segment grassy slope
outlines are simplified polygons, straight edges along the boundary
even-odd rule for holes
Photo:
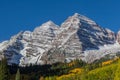
[[[118,64],[113,64],[99,68],[96,69],[88,72],[82,79],[83,80],[114,80],[115,73],[117,68]]]
[[[89,71],[85,71],[85,70],[80,68],[78,69],[79,68],[71,70],[70,69],[70,73],[63,75],[54,77],[54,79],[52,79],[52,76],[51,79],[53,80],[120,80],[119,75],[120,77],[120,60],[117,61],[103,66]],[[46,79],[44,80],[48,80],[50,79]]]

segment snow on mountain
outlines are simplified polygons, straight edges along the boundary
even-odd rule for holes
[[[120,31],[118,31],[117,36],[117,40],[119,43],[120,45]]]
[[[115,34],[115,33],[108,29],[101,28],[97,23],[90,19],[84,16],[77,13],[73,14],[75,15],[69,17],[66,21],[62,23],[61,27],[60,27],[52,22],[53,21],[49,21],[34,29],[33,32],[29,31],[21,32],[14,36],[8,41],[3,41],[5,42],[0,43],[0,52],[2,53],[0,56],[4,55],[6,56],[8,60],[8,64],[18,64],[21,66],[25,66],[31,64],[51,64],[57,62],[63,62],[67,61],[68,62],[74,59],[81,59],[86,61],[87,62],[92,62],[97,59],[99,59],[104,56],[108,54],[115,53],[119,51],[120,47],[119,42],[120,44],[120,33],[118,33],[117,38]]]
[[[33,64],[39,64],[43,62],[40,60],[42,56],[42,54],[51,48],[52,46],[51,44],[53,40],[56,35],[56,31],[58,28],[59,27],[52,22],[53,21],[49,21],[43,24],[39,27],[35,28],[35,29],[32,33],[30,32],[25,32],[24,35],[27,34],[29,36],[28,39],[24,39],[27,37],[23,38],[23,39],[22,43],[26,44],[23,46],[25,46],[23,50],[22,49],[20,53],[23,54],[24,54],[20,61],[20,65]]]
[[[3,41],[0,45],[0,51],[1,51],[6,48],[7,45],[9,41]]]
[[[86,17],[76,13],[74,15],[70,17],[61,25],[60,29],[61,33],[60,31],[59,33],[55,39],[54,44],[54,45],[58,45],[60,49],[61,48],[64,49],[65,53],[66,52],[65,58],[69,61],[73,59],[79,58],[77,59],[79,59],[83,57],[83,56],[86,57],[86,51],[87,51],[92,54],[93,52],[92,53],[88,51],[98,50],[96,51],[99,51],[100,50],[99,54],[100,52],[101,54],[101,50],[100,47],[98,46],[110,45],[114,45],[116,43],[116,39],[115,35],[111,30],[102,28],[96,23],[90,19]],[[96,59],[94,58],[93,58],[94,60]],[[91,54],[87,55],[88,56]],[[98,55],[98,52],[97,53]]]
[[[112,56],[116,56],[116,54],[114,53],[120,52],[120,44],[117,42],[113,44],[103,45],[105,46],[99,46],[99,50],[96,49],[95,51],[95,49],[91,50],[87,50],[84,52],[84,56],[86,56],[81,59],[87,62],[90,63],[96,60],[98,60],[106,55],[108,55],[108,54]]]

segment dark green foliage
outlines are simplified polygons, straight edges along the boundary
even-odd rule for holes
[[[119,74],[120,70],[118,64],[118,60],[113,62],[114,63],[109,64],[105,66],[102,66],[102,62],[104,62],[110,59],[104,58],[100,59],[102,60],[97,60],[93,63],[89,64],[84,62],[81,60],[75,60],[69,63],[60,63],[60,62],[50,65],[33,65],[35,66],[31,65],[26,67],[19,67],[15,65],[14,66],[10,66],[9,68],[12,75],[11,78],[11,80],[14,80],[15,79],[15,75],[18,68],[20,69],[21,75],[21,80],[37,80],[41,79],[48,80],[56,80],[57,77],[64,75],[70,74],[70,70],[72,70],[76,68],[80,68],[84,70],[83,71],[81,74],[77,74],[77,73],[73,76],[63,79],[61,80],[120,80],[119,77],[120,75]]]
[[[50,76],[54,76],[58,75],[56,76],[60,75],[67,74],[70,70],[78,67],[82,67],[85,66],[86,63],[81,60],[77,60],[73,61],[75,63],[74,66],[69,66],[69,63],[57,63],[50,65],[44,65],[40,66],[42,65],[38,65],[23,67],[17,67],[16,65],[10,66],[9,67],[10,71],[12,74],[11,79],[14,80],[16,76],[15,77],[17,70],[17,68],[19,68],[21,73],[21,80],[38,80],[40,77],[41,76],[45,77]]]
[[[0,62],[0,80],[10,80],[10,76],[9,71],[7,65],[7,61],[8,60],[4,59]]]

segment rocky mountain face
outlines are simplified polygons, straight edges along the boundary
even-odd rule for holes
[[[81,59],[87,62],[92,62],[95,60],[105,56],[105,55],[119,52],[120,48],[120,32],[118,32],[117,37],[115,33],[108,29],[105,29],[101,27],[96,23],[92,20],[84,16],[77,13],[76,13],[72,16],[70,16],[65,22],[64,21],[60,27],[52,22],[53,21],[49,21],[36,28],[35,28],[33,32],[29,31],[21,32],[14,36],[8,41],[3,41],[5,42],[0,43],[0,57],[4,56],[3,55],[7,57],[8,61],[8,64],[18,64],[21,66],[25,66],[31,64],[51,64],[57,62],[68,62],[75,59]]]
[[[117,40],[120,45],[120,30],[117,34]]]

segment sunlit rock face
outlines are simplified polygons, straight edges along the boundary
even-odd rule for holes
[[[72,16],[71,16],[66,20],[62,23],[60,27],[51,21],[49,21],[36,28],[32,31],[27,31],[21,32],[14,36],[8,41],[5,41],[0,44],[0,51],[2,56],[6,56],[8,60],[8,64],[17,64],[21,66],[24,66],[32,64],[51,64],[57,62],[68,62],[75,59],[81,59],[87,62],[92,62],[97,59],[99,59],[105,55],[108,54],[116,52],[118,52],[120,48],[119,44],[116,42],[119,42],[120,44],[120,31],[118,34],[116,39],[115,33],[108,29],[105,29],[99,26],[97,23],[90,19],[84,16],[77,13],[76,13]]]

